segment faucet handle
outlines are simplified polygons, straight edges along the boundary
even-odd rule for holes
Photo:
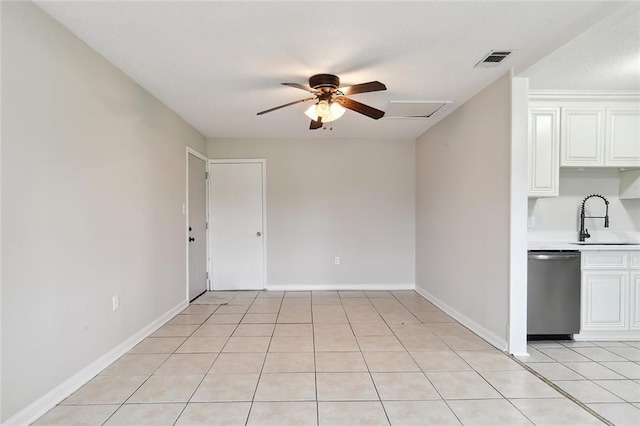
[[[589,233],[588,229],[585,228],[584,235],[585,238],[589,238],[592,236]]]

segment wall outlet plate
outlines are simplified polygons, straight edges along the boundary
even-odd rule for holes
[[[119,295],[116,295],[112,297],[112,310],[115,311],[118,309],[119,309]]]

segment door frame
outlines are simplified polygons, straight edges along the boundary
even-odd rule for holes
[[[183,213],[185,217],[185,246],[186,262],[185,297],[188,302],[189,300],[189,240],[189,155],[192,155],[204,161],[205,163],[206,178],[205,201],[206,208],[205,217],[206,222],[205,235],[206,255],[207,261],[205,262],[206,268],[206,287],[207,291],[211,291],[210,270],[210,264],[209,241],[210,239],[208,226],[209,220],[209,162],[208,158],[191,147],[187,146],[185,159],[186,163],[186,194],[185,203],[183,206]]]
[[[256,163],[261,164],[262,174],[262,233],[263,265],[262,289],[266,289],[268,281],[267,278],[267,240],[268,234],[267,230],[266,187],[266,159],[209,159],[209,169],[214,164],[239,164]],[[213,261],[209,255],[210,251],[210,245],[214,238],[208,233],[207,247],[208,259],[208,270],[213,272]],[[209,198],[207,199],[208,207],[208,222],[210,222],[210,217],[213,213],[210,207],[210,201]],[[209,282],[210,290],[214,290],[214,284],[210,279]],[[208,197],[210,191],[210,180],[208,180]]]

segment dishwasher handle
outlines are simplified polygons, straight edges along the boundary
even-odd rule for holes
[[[577,252],[575,253],[547,253],[543,254],[533,253],[528,254],[528,259],[539,260],[565,260],[579,258],[581,253]]]

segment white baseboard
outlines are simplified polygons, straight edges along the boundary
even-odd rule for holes
[[[492,345],[501,350],[507,352],[507,343],[505,339],[497,335],[461,313],[418,286],[416,286],[415,291],[462,324]]]
[[[634,331],[625,330],[615,331],[601,331],[595,330],[593,331],[582,331],[581,333],[573,335],[573,339],[577,341],[640,341],[640,331]]]
[[[267,285],[266,290],[271,291],[331,291],[335,290],[346,291],[362,290],[367,291],[378,291],[415,290],[415,284],[411,283],[409,284],[271,284]]]
[[[19,426],[31,424],[86,383],[152,333],[188,306],[188,301],[184,300],[122,343],[40,398],[4,422],[3,425],[7,426],[14,425]]]

